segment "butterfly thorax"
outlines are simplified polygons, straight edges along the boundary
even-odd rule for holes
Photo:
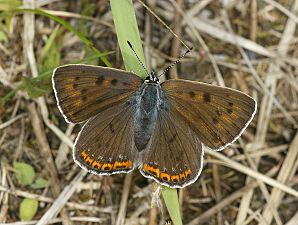
[[[141,87],[137,97],[137,98],[136,123],[135,129],[134,134],[135,132],[135,143],[138,150],[141,151],[145,149],[155,128],[158,112],[160,105],[164,102],[162,90],[158,79],[154,73],[151,73],[145,81]]]

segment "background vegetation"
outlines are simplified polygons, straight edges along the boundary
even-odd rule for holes
[[[24,224],[45,224],[49,223],[78,224],[162,224],[169,217],[150,180],[143,178],[137,170],[130,175],[98,176],[87,174],[74,163],[71,156],[71,147],[80,127],[66,124],[56,105],[51,88],[51,75],[54,67],[70,63],[84,63],[124,68],[117,40],[109,0],[60,1],[54,0],[0,0],[0,223],[16,224],[22,220]],[[246,0],[156,1],[145,2],[187,45],[195,49],[163,79],[178,78],[197,80],[238,89],[254,97],[258,102],[258,110],[254,119],[239,141],[221,152],[206,151],[203,171],[197,183],[178,191],[183,224],[238,224],[278,224],[295,225],[298,220],[298,141],[297,128],[298,106],[298,50],[297,46],[298,0]],[[138,1],[133,1],[146,61],[147,68],[160,72],[186,50],[179,40]]]

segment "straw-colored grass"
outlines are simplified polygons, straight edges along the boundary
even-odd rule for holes
[[[109,1],[62,1],[52,0],[36,1],[2,0],[0,4],[0,216],[0,224],[47,224],[51,223],[74,224],[158,224],[162,225],[170,218],[163,199],[151,181],[141,176],[137,170],[129,175],[97,176],[84,172],[73,162],[71,154],[74,139],[81,126],[66,124],[58,110],[52,93],[50,80],[52,69],[59,65],[70,63],[85,63],[110,66],[134,71],[144,77],[144,71],[126,44],[127,39],[132,42],[141,60],[146,62],[146,67],[160,72],[186,50],[183,44],[138,1],[132,1],[139,32],[132,28],[128,14],[121,14],[127,2],[121,0],[121,6],[114,0],[112,10]],[[228,224],[289,225],[297,224],[298,194],[298,138],[297,129],[298,107],[298,59],[297,44],[298,0],[228,1],[201,0],[197,1],[166,0],[162,1],[147,1],[147,6],[189,46],[193,47],[193,51],[162,79],[177,78],[196,80],[237,89],[254,97],[258,103],[258,110],[253,121],[238,141],[221,152],[206,151],[203,171],[197,182],[177,192],[183,224],[209,224],[224,225]],[[14,162],[22,162],[31,166],[36,174],[31,185],[23,185],[17,177]],[[31,220],[21,222],[19,208],[24,199],[32,199],[38,202],[38,207]],[[37,187],[36,181],[42,177],[49,185]]]

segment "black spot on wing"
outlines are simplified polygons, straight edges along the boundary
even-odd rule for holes
[[[111,85],[115,86],[116,84],[117,86],[118,80],[116,79],[112,79],[111,81]]]
[[[109,126],[109,128],[112,134],[116,133],[115,132],[114,126],[110,123]]]
[[[97,85],[101,85],[104,81],[105,80],[104,76],[101,76],[97,78],[96,83]]]
[[[189,92],[188,93],[191,98],[194,98],[196,96],[195,92],[191,91]]]
[[[177,134],[174,134],[168,141],[169,144],[173,143],[175,141]]]
[[[203,94],[203,99],[204,103],[210,103],[211,102],[211,98],[210,94],[206,92],[206,93]]]

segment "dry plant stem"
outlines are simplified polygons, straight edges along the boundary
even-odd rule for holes
[[[258,158],[263,156],[274,155],[278,154],[279,152],[287,150],[289,145],[285,144],[283,145],[279,145],[271,148],[257,149],[253,151],[248,151],[247,154],[252,158]],[[237,155],[233,157],[233,160],[240,161],[242,161],[246,159],[246,156],[244,155]]]
[[[181,15],[176,8],[175,12],[174,23],[174,28],[173,32],[178,36],[180,37],[181,35],[181,28],[182,24],[181,23],[182,17]],[[176,58],[178,58],[180,55],[181,44],[179,40],[175,38],[174,37],[172,41],[171,52],[171,57]],[[172,79],[177,79],[178,77],[177,71],[177,67],[172,67],[170,70],[169,74],[169,78]],[[183,0],[177,0],[177,6],[182,9],[183,7]]]
[[[139,205],[137,209],[132,213],[129,219],[126,219],[126,221],[125,225],[133,225],[131,224],[135,225],[140,224],[142,223],[138,221],[141,219],[141,214],[146,214],[150,208],[148,202],[144,202],[144,203]],[[150,225],[149,222],[150,224],[150,219],[149,217],[149,221],[148,225]],[[157,223],[153,224],[155,225]],[[156,215],[155,216],[156,218]]]
[[[298,18],[295,14],[298,12],[294,11],[292,12],[294,13],[291,12],[283,6],[275,1],[273,0],[263,0],[266,2],[271,5],[275,7],[289,17],[289,19],[290,19],[297,24],[298,24]]]
[[[62,211],[66,210],[64,207],[67,201],[68,201],[75,191],[77,187],[80,183],[87,173],[85,170],[80,170],[80,171],[77,175],[71,182],[70,184],[65,187],[64,188],[60,194],[56,199],[52,205],[42,217],[38,222],[36,225],[39,225],[48,224],[51,220],[55,219],[59,212]]]
[[[248,191],[257,187],[258,186],[257,181],[253,181],[248,184],[234,192],[230,195],[227,197],[223,199],[218,203],[217,204],[206,211],[198,217],[193,220],[189,223],[186,225],[197,225],[201,223],[203,223],[212,216],[228,205],[229,205],[234,201],[239,198]],[[268,176],[273,175],[277,172],[277,169],[276,168],[272,168],[267,174]]]
[[[250,224],[253,220],[257,221],[257,222],[261,220],[263,218],[260,218],[260,215],[259,217],[261,209],[259,209],[253,212],[251,209],[248,209],[248,214],[249,214],[248,218],[240,225],[245,225]]]
[[[298,134],[297,133],[290,147],[282,167],[280,172],[277,178],[277,180],[284,183],[288,180],[291,179],[290,176],[291,169],[295,169],[294,166],[295,161],[293,161],[297,156],[297,152]],[[287,55],[287,52],[291,44],[291,40],[293,39],[296,27],[296,22],[291,18],[289,18],[286,25],[281,39],[278,46],[278,51],[280,55],[285,56]],[[274,188],[271,193],[270,200],[277,205],[279,205],[284,194],[283,192]],[[263,217],[265,218],[266,222],[270,224],[272,220],[273,216],[270,210],[270,206],[271,205],[267,204],[263,212]],[[292,7],[293,12],[298,12],[298,0],[295,1]],[[271,64],[269,68],[275,68],[275,64]],[[260,225],[264,225],[266,223],[261,221]],[[274,83],[278,82],[275,78]]]
[[[257,0],[251,0],[251,24],[250,35],[250,39],[255,42],[256,42],[257,30]]]
[[[32,122],[33,130],[35,134],[40,151],[43,161],[50,175],[50,186],[54,196],[58,196],[60,194],[61,190],[60,182],[58,178],[58,176],[54,162],[51,154],[51,150],[49,145],[47,139],[42,122],[37,111],[34,103],[32,103],[28,105],[28,110],[30,113],[31,118]],[[71,225],[72,223],[69,218],[66,209],[62,209],[61,214],[62,220],[64,225]]]
[[[59,2],[61,0],[40,0],[36,2],[36,7],[39,8],[37,7],[42,7],[49,4],[56,2]]]
[[[157,225],[156,221],[157,217],[157,208],[158,207],[155,206],[151,207],[149,215],[149,220],[148,225]]]
[[[24,113],[22,114],[17,115],[19,116],[14,117],[11,119],[1,124],[0,125],[0,130],[5,128],[9,126],[18,120],[22,118],[27,114]]]
[[[279,216],[275,202],[271,201],[270,199],[269,192],[266,186],[262,181],[258,180],[257,181],[259,186],[266,201],[269,206],[270,212],[274,215],[276,222],[278,225],[282,225],[282,222]],[[247,159],[249,163],[250,167],[252,167],[253,170],[257,171],[257,167],[251,158],[247,153],[246,155]]]
[[[197,2],[192,8],[187,11],[188,18],[189,16],[190,18],[196,15],[197,14],[198,14],[212,2],[214,0],[201,0]]]
[[[282,36],[278,46],[278,51],[282,56],[286,56],[291,46],[293,40],[295,36],[295,32],[297,24],[298,23],[292,20],[293,19],[288,19]],[[291,10],[295,13],[297,14],[298,10],[298,0],[295,0],[294,2]]]
[[[226,11],[223,10],[222,12],[224,17],[224,21],[228,29],[231,34],[233,39],[235,42],[236,46],[241,54],[241,55],[246,62],[248,67],[249,67],[252,72],[252,74],[256,80],[257,82],[261,87],[266,95],[269,95],[273,100],[275,104],[283,113],[288,121],[292,123],[295,127],[296,126],[298,125],[296,120],[290,115],[281,103],[277,100],[275,96],[271,94],[271,93],[264,84],[262,80],[254,68],[248,56],[244,50],[240,45],[236,38],[236,36],[234,32],[231,27],[231,25],[228,19],[228,17]]]
[[[69,152],[69,147],[63,142],[62,141],[59,147],[58,152],[58,153],[55,159],[55,164],[58,170],[62,169],[64,164],[68,159],[67,156]],[[69,124],[65,133],[65,135],[69,137],[71,134],[75,125],[76,124]],[[72,149],[71,150],[72,152]]]
[[[8,76],[7,74],[1,66],[0,64],[0,81],[3,85],[7,87],[11,87],[13,89],[16,87],[12,84],[11,83],[7,78]]]
[[[137,1],[142,4],[157,20],[171,32],[171,34],[175,36],[188,50],[190,50],[188,46],[184,43],[182,39],[179,38],[179,36],[177,36],[165,22],[154,12],[143,2],[140,0]]]
[[[247,149],[248,152],[252,150],[252,149],[256,150],[263,146],[265,144],[265,140],[267,133],[269,125],[270,120],[270,116],[272,112],[273,103],[273,99],[268,96],[269,95],[264,95],[260,106],[258,120],[257,125],[256,138],[255,140]],[[239,212],[238,212],[236,221],[236,225],[242,225],[248,213],[249,206],[253,196],[254,190],[251,190],[244,195],[243,194],[239,208]],[[275,95],[275,78],[272,77],[274,76],[267,76],[266,79],[265,84],[266,86],[273,96]],[[259,165],[260,158],[256,158],[254,164],[255,162],[256,170],[258,167],[258,163]],[[246,182],[247,183],[251,182],[252,179],[249,177],[247,177]]]
[[[23,119],[21,119],[21,133],[19,139],[18,146],[14,155],[14,161],[16,161],[21,157],[23,150],[24,143],[25,131],[25,120]]]
[[[19,190],[12,190],[6,186],[0,185],[0,191],[15,196],[26,198],[36,199],[38,201],[48,203],[52,203],[56,200],[55,199],[48,197],[47,197],[40,195],[34,194],[27,192]],[[88,211],[92,210],[92,211],[104,213],[110,213],[112,209],[113,208],[109,207],[102,208],[90,205],[85,205],[80,203],[68,202],[65,205],[70,208],[79,210]]]
[[[285,225],[297,225],[298,217],[298,210],[296,213]]]
[[[233,35],[227,31],[224,30],[216,27],[213,25],[208,21],[202,21],[198,18],[195,17],[191,18],[192,22],[197,30],[207,34],[213,37],[231,44],[236,44],[235,39],[239,44],[242,47],[251,51],[259,54],[265,56],[274,58],[275,56],[276,58],[275,54],[267,50],[267,49],[260,45],[252,41],[237,35],[233,39]]]
[[[292,171],[297,171],[297,166],[295,169],[295,163],[297,159],[298,161],[298,134],[297,132],[294,139],[292,142],[290,147],[277,178],[278,181],[286,184],[293,178],[290,176]],[[273,202],[277,205],[279,205],[285,193],[275,187],[271,192],[270,201]],[[268,224],[272,224],[271,223],[273,216],[271,211],[270,210],[270,206],[268,202],[263,212],[263,216]],[[264,223],[259,223],[259,225],[267,225]],[[291,174],[294,175],[294,173]]]
[[[128,197],[131,184],[132,178],[133,173],[128,173],[125,177],[124,183],[124,187],[121,199],[121,201],[119,210],[116,222],[116,225],[124,225],[125,223],[126,212],[127,206]]]
[[[58,178],[56,170],[49,145],[45,134],[43,125],[40,119],[34,104],[29,104],[28,109],[31,113],[33,130],[36,136],[39,147],[40,147],[42,156],[47,166],[44,168],[48,168],[50,175],[50,182],[52,190],[54,196],[59,196],[61,189]],[[35,33],[34,34],[35,26],[35,19],[34,14],[24,14],[24,35],[23,33],[24,54],[29,63],[31,71],[33,77],[37,77],[38,73],[36,63],[33,46]],[[72,223],[69,218],[66,209],[63,209],[61,212],[62,223],[65,225],[71,225]],[[24,1],[24,6],[30,8],[34,8],[35,1],[31,0],[26,0],[28,1]]]
[[[65,11],[47,10],[43,10],[47,13],[57,16],[61,17],[76,18],[84,20],[88,20],[98,24],[101,25],[108,27],[112,29],[114,29],[113,24],[111,23],[105,22],[104,20],[100,20],[96,18],[79,14]]]
[[[268,96],[264,96],[261,105],[260,109],[258,127],[256,137],[255,146],[261,146],[265,143],[265,139],[267,132],[269,123],[269,119],[271,116],[273,104],[272,98],[271,100]],[[283,34],[282,38],[279,43],[278,47],[278,51],[280,55],[286,56],[287,50],[289,48],[295,29],[295,24],[292,20],[288,20],[286,27]],[[239,212],[237,216],[236,225],[241,225],[244,220],[246,216],[248,207],[250,203],[253,192],[254,191],[250,191],[242,198],[241,203],[239,208]],[[268,75],[266,78],[265,84],[274,96],[275,90],[277,79],[275,73],[278,69],[275,64],[271,63],[268,70]],[[267,209],[267,214],[272,214]],[[247,178],[247,182],[251,181]],[[293,8],[295,11],[295,4]],[[296,6],[298,1],[296,1]],[[258,163],[258,161],[255,162]]]
[[[112,206],[114,205],[113,202],[111,190],[110,184],[109,180],[114,179],[110,177],[104,177],[103,180],[103,187],[102,189],[105,196],[106,204]],[[116,211],[114,210],[113,211],[112,210],[110,214],[111,220],[111,224],[116,224]]]
[[[25,13],[23,16],[24,20],[24,24],[23,39],[24,53],[25,57],[29,63],[30,68],[33,77],[36,77],[38,74],[34,52],[33,46],[35,33],[35,15],[32,13]],[[24,0],[22,5],[26,8],[34,9],[35,7],[35,1],[33,0]]]
[[[79,222],[75,224],[82,224],[82,222],[88,223],[101,224],[107,224],[107,219],[105,218],[87,217],[70,217],[71,221],[75,222]],[[34,220],[30,220],[32,221],[20,222],[10,223],[6,223],[4,224],[6,225],[36,225],[38,221]],[[61,224],[62,221],[59,217],[48,222],[48,224]],[[0,225],[5,225],[3,224],[1,224]]]
[[[42,117],[44,122],[48,128],[52,130],[57,137],[68,146],[72,149],[74,144],[72,140],[67,136],[66,136],[64,132],[63,132],[49,120],[49,113],[46,104],[45,100],[43,97],[38,99],[38,104],[40,108]]]
[[[213,151],[207,148],[204,148],[205,153],[221,160],[225,165],[226,166],[234,169],[247,175],[260,180],[269,185],[277,188],[283,191],[296,197],[298,197],[298,191],[295,190],[286,185],[275,180],[265,175],[251,169],[241,164],[230,159],[222,154],[218,152]]]
[[[0,195],[0,207],[1,205],[0,212],[0,223],[5,223],[7,219],[7,213],[9,208],[8,201],[8,197],[9,199],[8,193],[5,193],[1,192]],[[7,171],[4,164],[2,162],[0,174],[1,174],[1,185],[6,185],[7,181],[6,179],[7,173]]]
[[[178,7],[178,6],[175,1],[171,0],[170,0],[172,4],[176,7],[183,16],[184,18],[183,24],[186,23],[190,29],[192,33],[199,42],[203,48],[207,55],[214,69],[216,75],[217,81],[220,86],[225,86],[224,80],[216,62],[209,49],[207,45],[199,33],[195,28],[195,25],[192,20],[188,15],[187,13],[184,13],[182,9]],[[200,9],[201,11],[201,8]]]
[[[220,184],[221,182],[219,174],[219,168],[217,164],[213,164],[212,167],[213,168],[212,173],[213,181],[215,192],[215,199],[217,203],[220,202],[221,198],[221,189]],[[220,210],[217,214],[217,225],[222,225],[223,223],[223,219],[221,211]]]

